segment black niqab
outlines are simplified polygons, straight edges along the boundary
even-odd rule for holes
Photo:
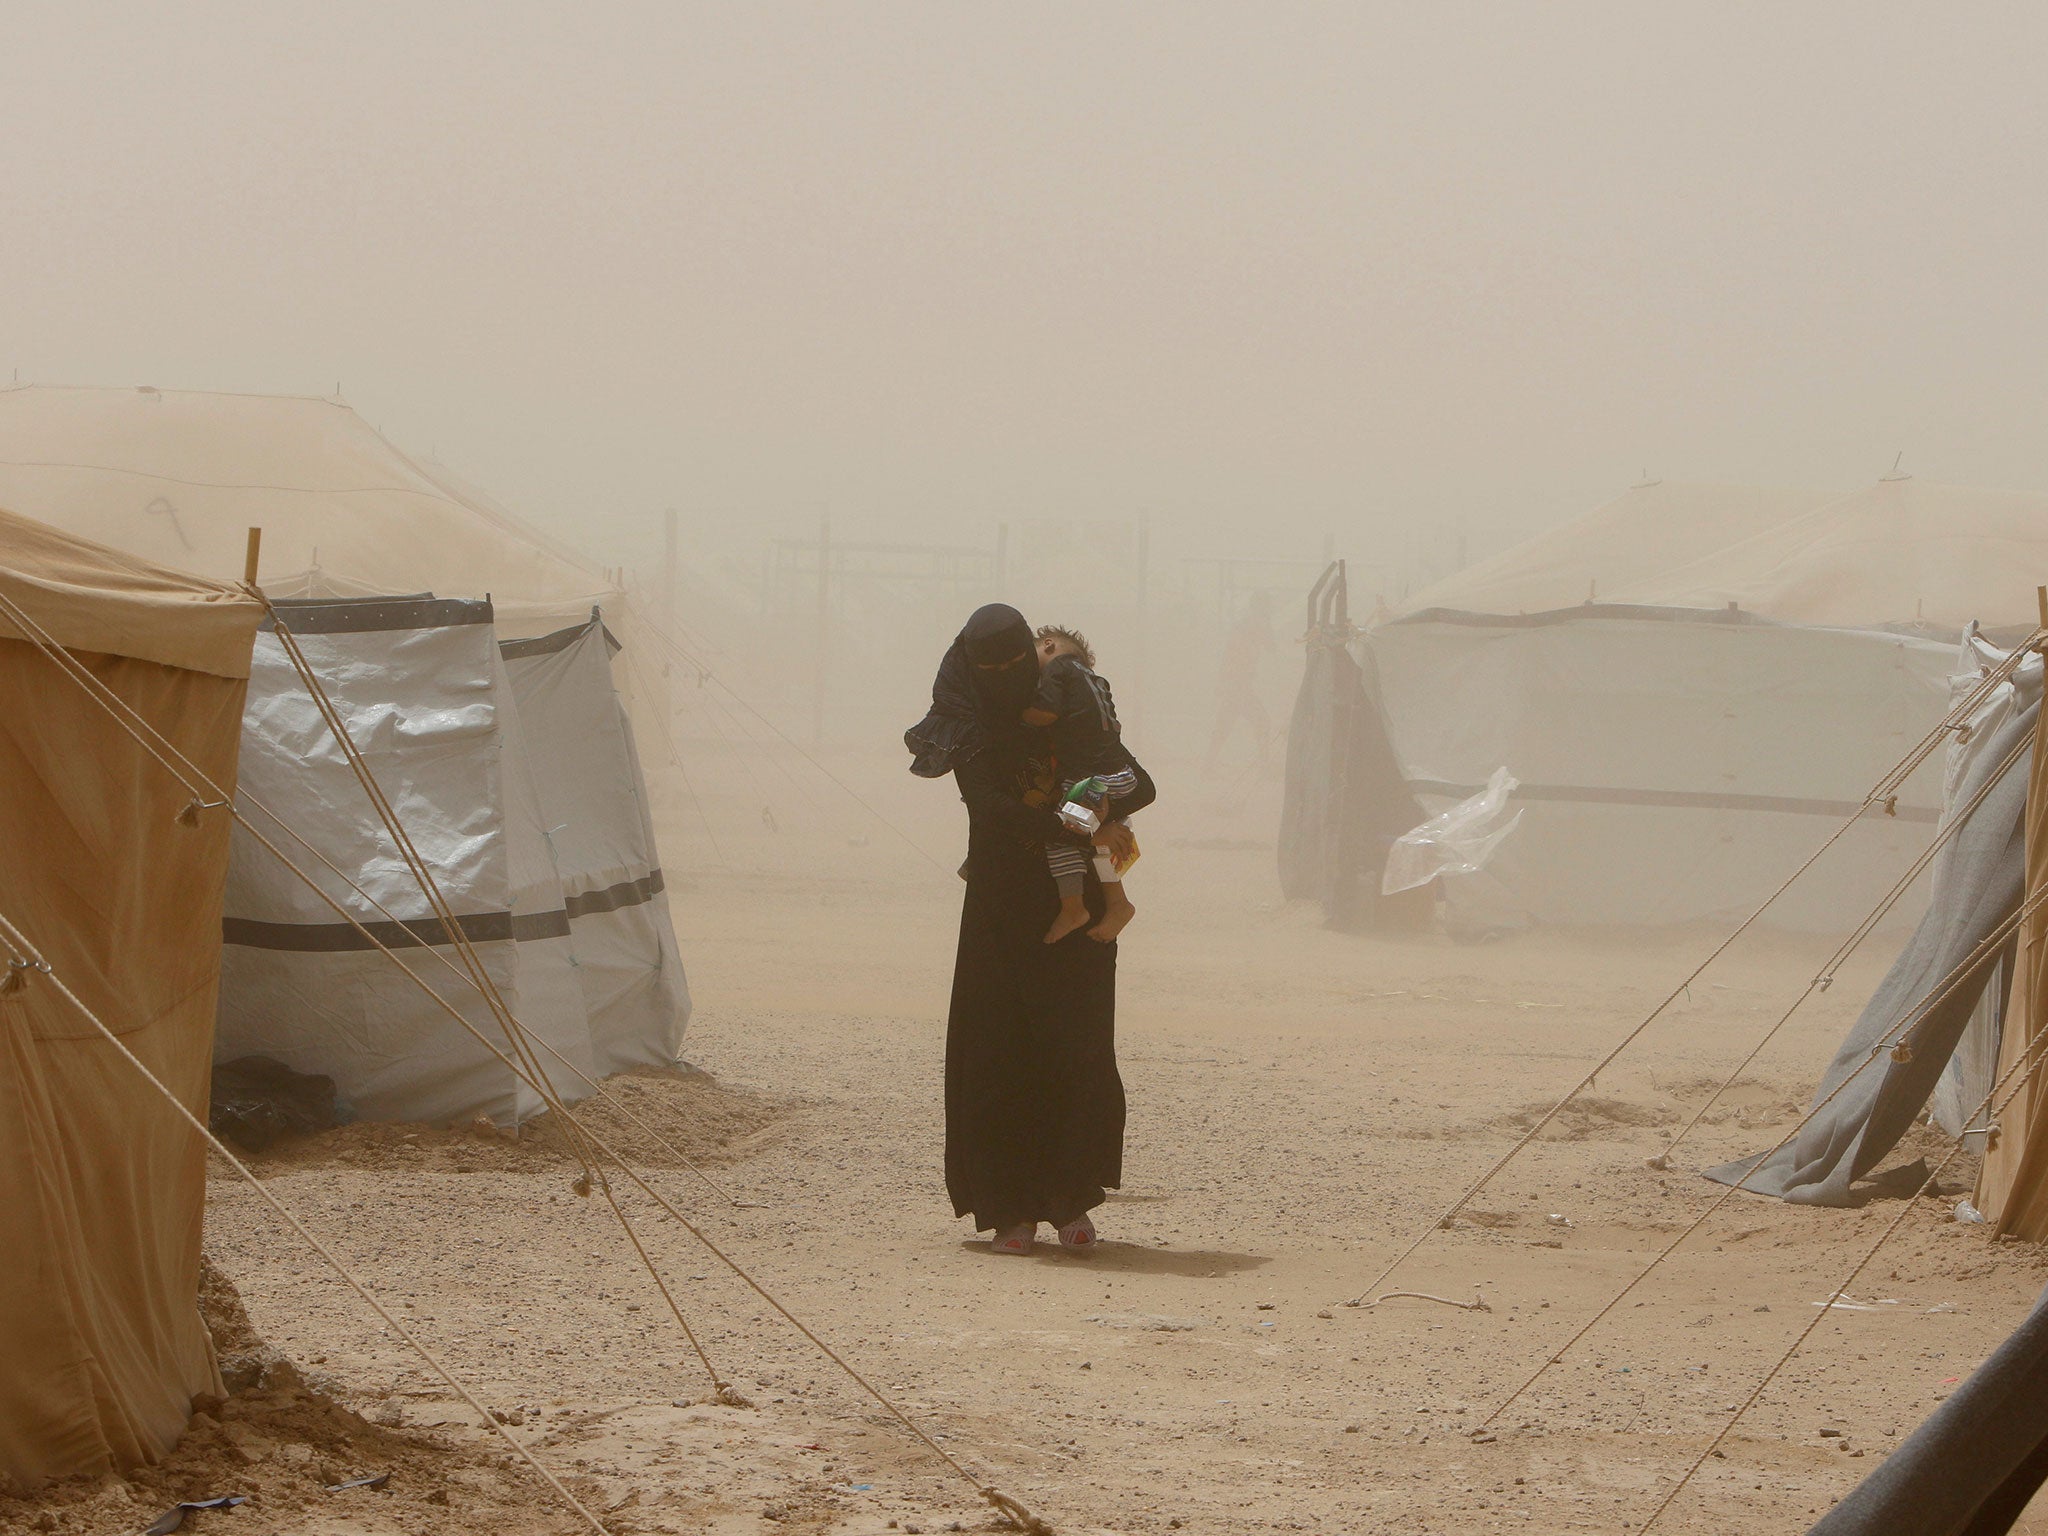
[[[926,778],[940,778],[996,741],[1022,731],[1021,713],[1029,706],[1038,680],[1033,633],[1021,613],[1006,604],[988,604],[976,610],[945,653],[933,683],[931,712],[905,733],[904,741],[913,758],[911,772]]]

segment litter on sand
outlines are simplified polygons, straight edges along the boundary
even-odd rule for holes
[[[246,1502],[246,1496],[228,1495],[205,1500],[187,1501],[174,1505],[157,1518],[145,1531],[144,1536],[171,1536],[184,1528],[186,1517],[191,1512],[233,1508]]]

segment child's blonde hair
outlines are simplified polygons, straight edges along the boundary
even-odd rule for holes
[[[1050,639],[1056,640],[1069,647],[1081,662],[1092,671],[1095,666],[1095,655],[1086,637],[1077,630],[1068,627],[1048,625],[1040,627],[1035,633],[1035,639],[1040,642]]]

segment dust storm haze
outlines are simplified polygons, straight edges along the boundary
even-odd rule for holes
[[[2023,754],[2022,653],[1970,652],[1982,714],[1944,719],[1965,622],[2028,630],[2048,554],[2048,122],[2041,109],[2048,8],[1842,3],[585,3],[0,3],[0,414],[0,504],[77,533],[168,540],[160,511],[212,509],[206,578],[238,579],[244,526],[267,512],[266,441],[211,482],[43,452],[17,384],[114,386],[130,426],[175,390],[309,397],[264,420],[336,422],[336,396],[410,454],[357,457],[403,485],[284,487],[386,548],[377,594],[417,592],[478,550],[535,583],[499,603],[477,676],[541,675],[571,625],[598,681],[549,687],[603,729],[508,727],[475,762],[542,761],[631,826],[575,893],[539,788],[504,791],[544,881],[461,908],[562,919],[533,1002],[595,1033],[601,1007],[659,1015],[612,1086],[678,1137],[645,1163],[766,1289],[747,1290],[664,1226],[646,1266],[689,1283],[658,1294],[537,1121],[343,1122],[250,1157],[617,1532],[993,1531],[983,1476],[1077,1536],[1618,1529],[1794,1536],[1882,1462],[2027,1312],[2042,1279],[2038,1248],[1989,1244],[1971,1168],[2004,1131],[1965,1090],[2000,1062],[1994,1003],[1885,1049],[1892,959],[1932,931],[1926,977],[2010,940],[1933,850]],[[0,1500],[0,1528],[127,1533],[171,1499],[249,1492],[276,1527],[555,1536],[568,1517],[218,1169],[205,1192],[205,1251],[300,1385],[214,1400],[163,1466]],[[958,787],[906,774],[902,738],[961,619],[992,598],[1089,633],[1159,800],[1138,810],[1133,926],[1048,949],[1053,874],[979,806],[974,863]],[[1047,1146],[1096,1117],[1101,1248],[1002,1255],[948,1184],[954,1140]],[[1813,1126],[1828,1062],[1850,1058],[1918,1088],[1830,1141],[1829,1198],[1750,1199],[1682,1249],[1729,1191],[1701,1177]],[[408,1085],[431,1037],[368,1016],[351,985],[243,990],[243,1013]],[[1360,621],[1464,570],[1464,611],[1373,629],[1305,621],[1304,597],[1335,555]],[[1900,1161],[1966,1147],[1933,1200],[1838,1200],[1879,1121]],[[1044,754],[981,741],[993,704],[925,766],[984,762],[990,806],[1060,789]],[[376,722],[456,720],[419,661],[348,677]],[[1979,886],[2018,892],[2035,767],[2004,778]],[[559,560],[420,487],[430,460],[581,556]],[[891,1420],[763,1307],[772,1290],[909,1410]],[[240,740],[295,784],[319,753],[266,717],[255,688]],[[1620,496],[1626,512],[1503,573],[1470,568]],[[446,821],[465,834],[501,780],[461,759]],[[404,519],[427,505],[459,522],[430,583]],[[1607,555],[1676,578],[1648,598],[1607,592]],[[648,926],[628,966],[587,938],[592,917]],[[1463,843],[1401,835],[1461,804],[1485,810]],[[1956,548],[1862,536],[1902,506]],[[589,592],[625,641],[609,699]],[[1846,1267],[1886,1222],[1903,1237],[1868,1273]],[[1811,539],[1807,514],[1869,494]],[[1818,1307],[1814,1347],[1772,1382]]]
[[[655,559],[661,508],[680,510],[688,548],[757,560],[761,537],[808,534],[828,512],[840,537],[984,542],[997,520],[1151,521],[1163,554],[1317,554],[1327,535],[1380,586],[1412,585],[1651,476],[1851,488],[1892,465],[1967,484],[2048,485],[2040,251],[2048,244],[2048,152],[2030,78],[2048,26],[2033,8],[1962,12],[1903,6],[701,5],[34,5],[11,0],[0,58],[0,367],[24,380],[343,395],[399,442],[437,457],[609,566]]]

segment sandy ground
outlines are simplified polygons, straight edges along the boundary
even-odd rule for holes
[[[1485,1312],[1403,1299],[1366,1311],[1341,1305],[1689,967],[1716,935],[1527,935],[1480,947],[1339,935],[1274,897],[1267,802],[1234,807],[1222,783],[1161,801],[1132,890],[1142,912],[1121,954],[1121,1048],[1131,1105],[1126,1184],[1101,1213],[1101,1252],[1000,1260],[950,1215],[939,1177],[942,1025],[957,910],[958,805],[879,761],[838,770],[940,861],[936,868],[818,781],[759,812],[743,772],[699,776],[731,872],[719,870],[698,825],[678,823],[674,906],[698,1003],[687,1054],[711,1078],[633,1077],[621,1091],[740,1201],[728,1205],[664,1153],[645,1162],[660,1189],[972,1468],[1068,1533],[1634,1531],[1901,1205],[1823,1212],[1738,1197],[1500,1419],[1490,1440],[1472,1433],[1507,1393],[1717,1195],[1696,1169],[1778,1139],[1888,956],[1879,945],[1800,1015],[1661,1173],[1644,1166],[1810,975],[1823,946],[1776,937],[1744,943],[1599,1083],[1596,1092],[1400,1271],[1396,1287],[1486,1301]],[[712,1405],[706,1377],[607,1213],[544,1135],[353,1126],[262,1160],[271,1182],[618,1532],[854,1533],[997,1529],[969,1489],[645,1199],[628,1202],[712,1359],[754,1406]],[[203,1421],[167,1469],[0,1508],[0,1529],[135,1532],[172,1497],[254,1492],[251,1505],[191,1519],[201,1533],[572,1532],[579,1523],[474,1427],[456,1400],[225,1174],[213,1183],[208,1242],[262,1332],[313,1388],[234,1400]],[[2021,1318],[2045,1279],[2039,1256],[1950,1221],[1953,1198],[1920,1201],[1852,1294],[1871,1309],[1833,1313],[1655,1528],[1671,1532],[1798,1532],[1876,1462]],[[325,1489],[390,1470],[383,1489]]]

